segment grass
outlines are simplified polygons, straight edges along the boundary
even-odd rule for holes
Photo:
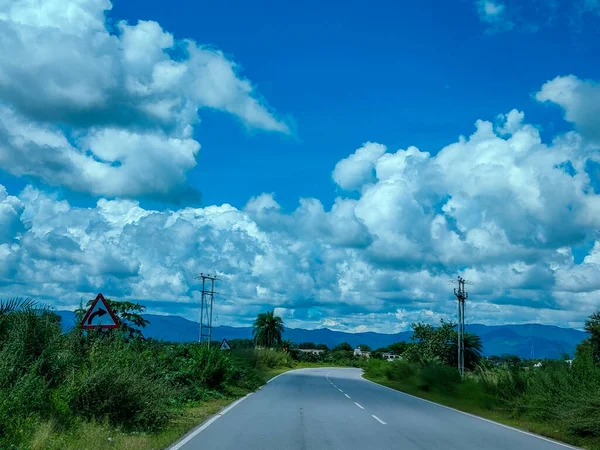
[[[402,380],[390,380],[385,377],[365,374],[364,378],[399,391],[443,405],[526,431],[591,450],[600,450],[600,439],[574,436],[561,429],[557,428],[554,424],[546,422],[536,421],[526,417],[515,417],[508,410],[494,409],[487,409],[481,405],[479,396],[474,394],[472,385],[467,382],[459,385],[455,393],[445,393],[434,390],[425,391],[420,388],[417,379],[412,376]]]
[[[168,426],[158,433],[125,433],[105,423],[101,423],[82,421],[68,431],[62,433],[58,431],[52,422],[46,422],[39,425],[31,442],[31,450],[79,450],[83,448],[90,450],[158,450],[167,448],[191,430],[212,416],[237,399],[247,394],[250,390],[233,387],[229,387],[226,397],[207,400],[200,404],[186,407],[169,422]],[[297,368],[310,367],[316,366],[305,363],[301,363],[298,367],[272,368],[258,368],[257,373],[260,380],[264,383],[275,376]]]
[[[64,450],[79,450],[83,448],[91,450],[158,450],[166,448],[191,429],[219,411],[229,403],[232,399],[214,399],[205,402],[201,405],[186,408],[175,418],[170,422],[169,426],[159,433],[123,433],[106,424],[91,422],[81,422],[67,433],[56,433],[51,422],[42,423],[37,429],[31,444],[31,450],[59,449]]]

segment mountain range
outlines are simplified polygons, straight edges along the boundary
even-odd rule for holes
[[[476,324],[467,324],[466,331],[479,335],[483,344],[483,354],[487,356],[507,354],[512,354],[524,358],[559,358],[565,353],[573,356],[576,346],[587,337],[585,331],[540,324],[500,325],[491,326]],[[353,348],[363,343],[374,349],[384,347],[398,341],[410,341],[412,332],[408,331],[392,334],[386,334],[373,332],[351,333],[331,330],[326,328],[309,330],[297,328],[286,328],[283,337],[296,343],[309,342],[326,345],[330,348],[347,341]],[[151,323],[144,329],[144,337],[176,342],[189,342],[198,340],[199,332],[199,324],[179,316],[144,314],[143,317]],[[213,341],[219,341],[223,339],[252,339],[252,327],[215,326],[212,331]],[[75,314],[71,311],[55,311],[61,316],[63,329],[67,330],[75,324]]]

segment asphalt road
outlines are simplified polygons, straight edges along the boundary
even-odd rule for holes
[[[362,379],[360,369],[320,368],[291,371],[276,378],[262,388],[211,419],[173,447],[170,450],[300,450],[327,449],[366,450],[385,449],[420,450],[516,450],[520,449],[541,450],[563,450],[571,447],[531,435],[400,393]]]

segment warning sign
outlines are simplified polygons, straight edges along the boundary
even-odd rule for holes
[[[81,323],[83,329],[92,329],[96,328],[105,329],[111,329],[118,328],[119,324],[118,320],[112,311],[108,303],[101,293],[99,293],[86,313]]]
[[[221,343],[220,348],[220,350],[231,350],[230,343],[229,345],[228,341],[224,338]]]

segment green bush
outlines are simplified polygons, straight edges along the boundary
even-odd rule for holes
[[[274,368],[293,367],[294,363],[292,358],[290,354],[286,352],[279,351],[274,349],[256,349],[254,351],[255,367],[260,368]]]
[[[385,369],[385,373],[388,379],[398,381],[407,379],[415,375],[416,371],[415,366],[405,361],[399,360],[395,360],[390,362],[386,362],[387,366]]]
[[[131,345],[118,338],[106,338],[95,342],[91,349],[88,361],[80,367],[64,393],[70,408],[73,412],[87,419],[92,419],[102,422],[105,418],[112,424],[126,429],[152,431],[157,430],[164,426],[172,416],[172,403],[168,400],[173,397],[173,389],[161,376],[161,369],[148,354],[137,354],[131,350]]]
[[[461,380],[460,374],[456,368],[436,363],[426,363],[421,366],[418,372],[419,388],[425,391],[435,390],[447,394],[451,394],[455,392]]]

